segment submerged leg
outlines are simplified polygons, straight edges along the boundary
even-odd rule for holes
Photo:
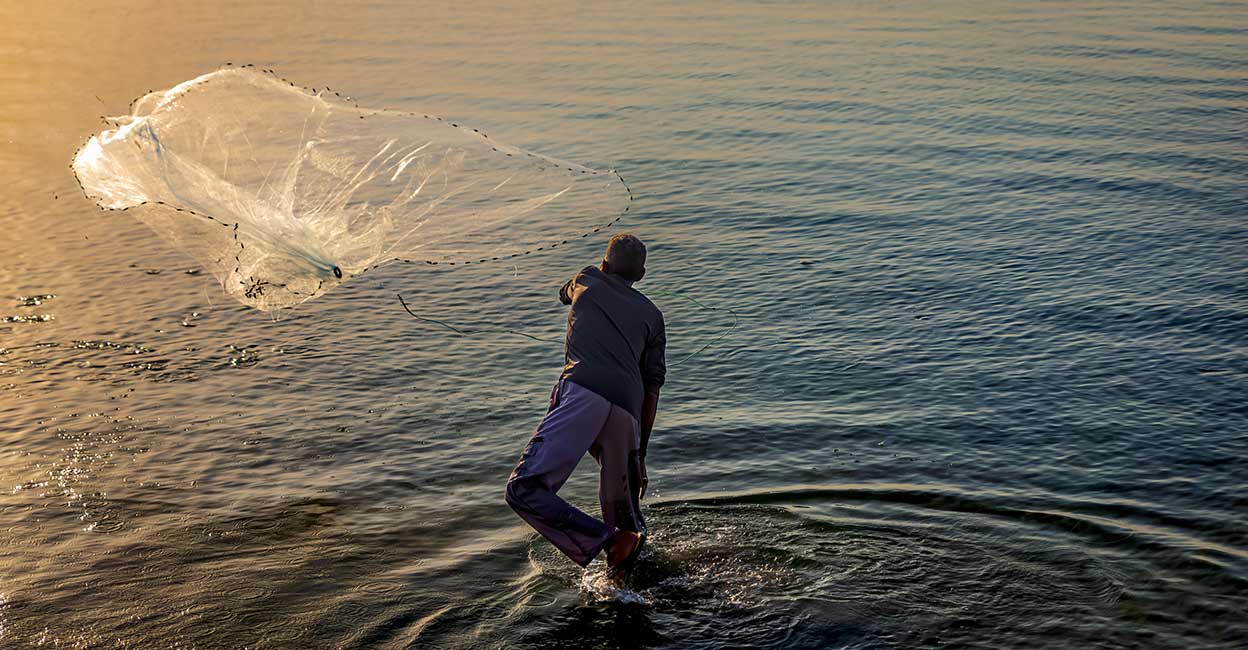
[[[508,481],[505,493],[507,502],[517,514],[578,565],[585,566],[610,542],[614,529],[576,508],[557,495],[579,461],[594,443],[611,413],[612,405],[605,398],[566,380],[557,387],[552,407],[538,427]]]

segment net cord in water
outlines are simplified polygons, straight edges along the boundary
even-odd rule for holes
[[[676,292],[664,291],[650,291],[647,295],[662,295],[684,300],[706,311],[724,311],[732,316],[732,321],[725,330],[696,349],[667,366],[672,367],[678,366],[697,356],[729,335],[738,326],[739,316],[736,311],[729,307],[715,307],[707,305],[696,299]],[[415,319],[437,325],[464,337],[473,337],[485,334],[510,334],[525,337],[539,342],[556,343],[563,342],[536,336],[514,329],[487,329],[469,330],[454,326],[444,321],[417,314],[408,305],[402,295],[395,293],[405,311]]]

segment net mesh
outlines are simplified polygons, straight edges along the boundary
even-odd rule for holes
[[[632,194],[615,171],[594,169],[497,142],[478,130],[431,115],[360,107],[331,91],[302,88],[269,71],[247,66],[225,68],[135,100],[130,115],[109,119],[111,128],[91,137],[76,154],[71,167],[85,194],[105,210],[126,210],[212,271],[228,294],[247,305],[269,311],[301,304],[372,268],[394,262],[455,265],[486,263],[557,247],[610,226],[628,210]]]

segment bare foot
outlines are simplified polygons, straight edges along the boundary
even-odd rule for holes
[[[607,563],[610,568],[614,568],[626,561],[637,547],[641,540],[641,535],[633,531],[623,530],[619,530],[614,536],[607,553]]]

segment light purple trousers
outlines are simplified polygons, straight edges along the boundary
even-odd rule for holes
[[[516,513],[572,560],[584,568],[604,548],[617,529],[646,532],[639,504],[641,472],[639,456],[640,435],[638,422],[630,413],[590,390],[567,380],[560,380],[552,393],[550,408],[525,449],[506,486],[506,501]],[[596,520],[556,495],[587,451],[600,465],[599,497],[603,521]]]

